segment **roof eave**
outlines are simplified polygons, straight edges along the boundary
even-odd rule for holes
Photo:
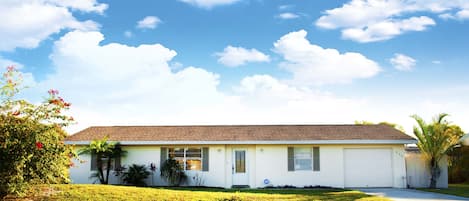
[[[271,141],[267,140],[259,141],[117,141],[122,145],[193,145],[211,145],[234,144],[261,144],[266,145],[270,144],[274,145],[289,144],[321,144],[328,145],[351,144],[409,144],[413,144],[417,143],[417,140],[404,139],[400,140],[299,140],[291,141],[287,140],[277,141]],[[66,144],[81,145],[88,145],[92,141],[65,141]]]

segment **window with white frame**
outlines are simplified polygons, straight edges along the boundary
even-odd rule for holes
[[[308,147],[303,148],[301,147],[295,147],[294,150],[294,170],[312,170],[312,149]]]
[[[182,165],[185,170],[198,170],[198,171],[202,170],[202,148],[196,148],[190,147],[192,148],[168,148],[168,158],[172,158]]]

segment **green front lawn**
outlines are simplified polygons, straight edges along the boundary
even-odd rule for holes
[[[453,195],[465,197],[469,197],[469,183],[465,184],[449,184],[449,188],[445,189],[418,189],[420,190],[424,190],[424,191],[440,193]]]
[[[242,189],[238,190],[228,189],[204,188],[145,188],[107,185],[87,185],[71,184],[69,185],[36,186],[36,193],[32,193],[24,200],[70,200],[74,201],[91,200],[101,201],[106,200],[137,200],[141,201],[150,200],[155,200],[160,201],[166,200],[170,201],[174,200],[179,201],[193,200],[216,201],[240,201],[244,200],[248,201],[265,200],[280,200],[295,201],[318,200],[345,201],[351,200],[368,201],[390,201],[386,198],[370,196],[358,191],[334,189]]]

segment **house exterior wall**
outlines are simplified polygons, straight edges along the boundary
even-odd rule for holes
[[[408,183],[408,187],[413,188],[425,188],[429,187],[430,183],[430,179],[431,177],[429,169],[428,164],[421,153],[417,152],[407,152],[405,156],[406,162],[407,179]],[[441,172],[436,184],[437,188],[448,188],[448,170],[447,157],[444,157],[439,163],[440,168]]]
[[[392,149],[393,187],[400,188],[406,187],[406,176],[404,154],[404,145],[393,145],[186,145],[176,145],[173,147],[209,147],[209,171],[205,172],[199,171],[186,171],[188,178],[188,185],[195,185],[193,178],[197,176],[203,178],[202,186],[208,186],[230,188],[232,184],[233,172],[232,167],[233,161],[233,149],[239,148],[243,148],[247,150],[247,159],[248,185],[252,188],[259,188],[269,186],[277,186],[290,185],[299,187],[319,185],[344,188],[344,149],[349,148],[387,148]],[[166,185],[166,183],[159,175],[160,156],[161,146],[156,145],[152,146],[134,145],[136,146],[122,146],[128,154],[121,160],[122,165],[143,164],[149,167],[151,163],[155,164],[157,169],[147,181],[147,185]],[[288,171],[288,164],[287,147],[314,147],[320,147],[320,171]],[[94,183],[89,177],[91,173],[90,160],[90,155],[81,155],[79,158],[87,162],[81,163],[75,162],[76,165],[70,169],[71,178],[73,183]],[[119,177],[111,176],[110,183],[116,184],[121,182]],[[263,183],[267,178],[270,182],[267,184]],[[163,145],[166,147],[172,147],[169,145]]]
[[[90,166],[91,156],[87,154],[84,154],[79,156],[79,161],[78,159],[74,159],[73,164],[74,162],[74,166],[70,167],[69,170],[71,182],[74,183],[85,184],[94,183],[94,179],[91,179],[90,176],[91,172],[90,171]],[[80,146],[75,146],[75,151],[77,152],[82,148],[84,147]]]
[[[269,185],[276,186],[291,185],[299,187],[310,186],[330,186],[343,188],[344,186],[344,149],[349,148],[388,148],[392,149],[393,179],[393,187],[400,188],[405,188],[405,176],[404,145],[320,145],[320,171],[288,171],[287,164],[287,146],[300,147],[312,147],[317,145],[257,145],[256,150],[256,187],[265,187]],[[270,184],[264,184],[264,179],[268,179]]]
[[[121,164],[127,166],[132,164],[145,165],[149,168],[151,163],[155,164],[157,168],[145,182],[149,185],[158,186],[167,185],[167,183],[160,175],[159,168],[160,170],[160,158],[161,146],[141,146],[123,146],[122,148],[127,152],[126,155],[121,158]],[[197,176],[203,181],[202,185],[218,187],[225,187],[225,166],[218,163],[225,161],[225,145],[214,145],[209,147],[209,171],[205,172],[201,171],[186,171],[186,175],[188,176],[187,185],[195,185],[195,180]],[[79,159],[84,162],[81,163],[77,160],[75,160],[75,166],[70,169],[70,177],[73,183],[100,183],[95,181],[97,179],[90,178],[91,172],[91,162],[90,164],[91,156],[88,154],[79,155]],[[114,171],[111,171],[109,182],[111,184],[121,184],[123,183],[120,177],[114,175]],[[199,146],[182,146],[178,145],[177,147],[201,147]],[[83,147],[77,146],[75,151],[77,151]]]

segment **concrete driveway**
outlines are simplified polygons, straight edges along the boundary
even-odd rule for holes
[[[410,189],[383,188],[363,188],[361,189],[357,189],[367,194],[387,197],[393,200],[398,201],[452,201],[469,200],[468,198],[443,194],[427,192]]]

